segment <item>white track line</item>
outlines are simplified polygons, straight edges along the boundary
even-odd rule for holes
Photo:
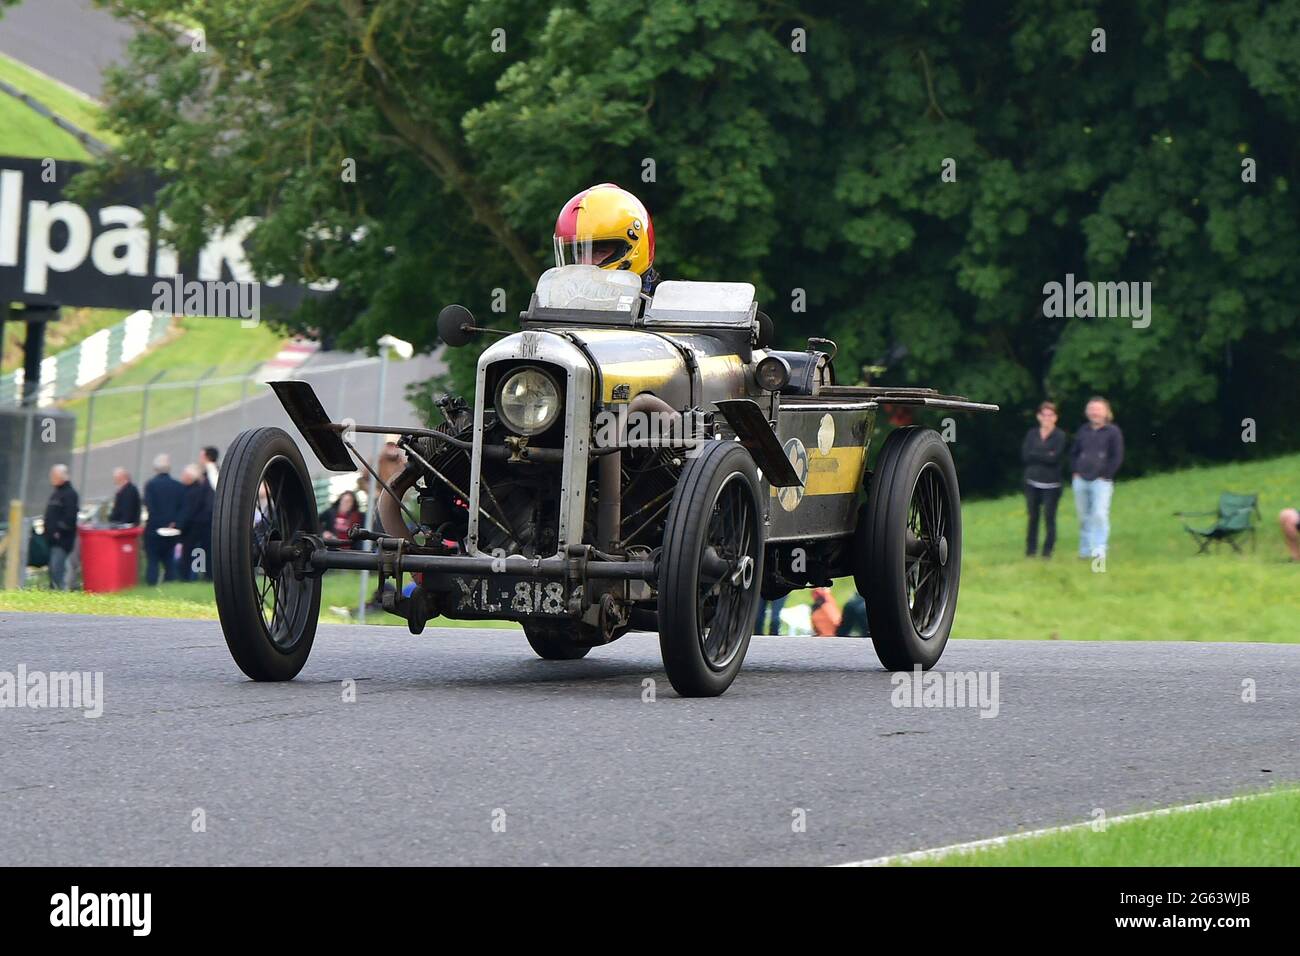
[[[1015,842],[1038,837],[1070,832],[1093,827],[1096,821],[1085,821],[1077,823],[1028,831],[942,847],[851,862],[835,865],[841,867],[876,867],[899,863],[908,863],[935,860],[957,853],[1002,846]],[[1182,813],[1221,807],[1291,791],[1284,787],[1259,793],[1171,807],[1106,818],[1104,822],[1106,827],[1133,821],[1162,817]]]

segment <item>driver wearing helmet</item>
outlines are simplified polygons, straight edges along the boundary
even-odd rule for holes
[[[652,267],[655,249],[653,225],[647,209],[636,196],[612,183],[603,183],[582,191],[565,203],[557,219],[554,236],[556,266],[579,264],[594,265],[603,269],[632,271],[642,277],[642,293],[652,294],[658,275]]]

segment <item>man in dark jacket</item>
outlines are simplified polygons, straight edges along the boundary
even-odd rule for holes
[[[1109,514],[1115,476],[1123,463],[1124,447],[1122,432],[1113,422],[1113,413],[1108,401],[1101,397],[1092,397],[1086,407],[1087,422],[1077,432],[1071,454],[1072,470],[1072,484],[1080,527],[1079,557],[1084,558],[1104,557],[1108,546]]]
[[[55,464],[50,471],[50,480],[52,491],[44,513],[44,535],[49,547],[48,567],[51,587],[60,590],[64,589],[68,557],[76,544],[79,498],[69,479],[69,470],[65,464]]]
[[[113,470],[113,480],[117,489],[108,519],[110,524],[134,527],[139,524],[141,511],[141,500],[139,492],[126,469],[120,467]]]
[[[164,581],[172,581],[176,575],[174,555],[177,538],[176,532],[184,498],[184,487],[170,475],[170,458],[165,454],[159,454],[154,461],[155,476],[146,483],[144,492],[145,504],[148,514],[144,542],[146,554],[146,581],[150,586],[158,583],[160,569]],[[170,529],[170,534],[159,533]]]
[[[182,552],[179,573],[181,580],[211,579],[209,559],[214,492],[207,480],[206,475],[199,465],[189,465],[183,470],[182,479],[184,497],[177,526],[181,529]]]

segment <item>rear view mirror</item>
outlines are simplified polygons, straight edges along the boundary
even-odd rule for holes
[[[442,309],[437,318],[437,331],[439,336],[448,347],[456,348],[467,344],[473,337],[475,332],[473,315],[466,307],[456,304],[451,304]]]

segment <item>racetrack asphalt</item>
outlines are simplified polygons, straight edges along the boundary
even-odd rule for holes
[[[418,638],[396,628],[323,625],[305,671],[291,684],[254,684],[241,676],[227,654],[217,622],[0,613],[0,671],[102,671],[104,711],[98,719],[70,710],[0,707],[0,866],[96,864],[832,864],[1089,819],[1097,807],[1113,815],[1300,781],[1300,645],[953,641],[941,661],[942,670],[998,674],[998,716],[982,719],[977,708],[895,708],[893,676],[881,670],[867,640],[756,637],[739,679],[722,699],[679,700],[664,678],[655,635],[634,633],[575,662],[540,662],[516,630],[430,629]],[[344,702],[344,680],[355,680],[355,702]],[[1254,681],[1255,703],[1242,701],[1246,680]],[[644,701],[646,679],[655,681],[655,700]]]
[[[0,18],[0,51],[94,98],[103,95],[103,72],[106,67],[120,64],[126,60],[127,45],[133,33],[131,26],[95,5],[93,0],[22,0],[17,7],[8,8]]]

